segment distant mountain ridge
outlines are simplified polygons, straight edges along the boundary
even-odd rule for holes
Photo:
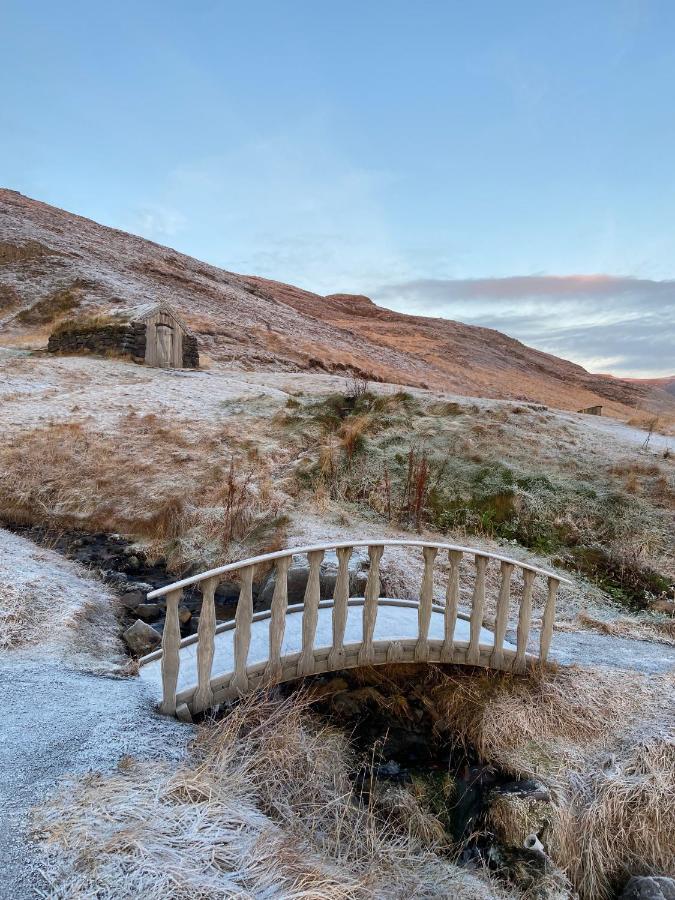
[[[200,339],[202,350],[216,361],[242,369],[308,370],[344,374],[356,371],[371,379],[454,393],[534,402],[574,410],[602,403],[606,411],[625,418],[637,409],[659,410],[675,416],[675,396],[668,385],[636,382],[591,374],[578,365],[531,348],[495,330],[442,319],[410,316],[379,307],[365,296],[336,293],[326,297],[266,278],[232,273],[136,236],[104,226],[8,190],[0,190],[0,343],[27,337],[44,344],[51,327],[62,318],[109,312],[120,307],[164,300],[174,305]]]

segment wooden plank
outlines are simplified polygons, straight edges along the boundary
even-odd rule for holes
[[[479,645],[485,599],[485,579],[488,557],[482,554],[475,554],[476,573],[472,601],[470,624],[470,640],[467,658],[468,664],[478,664],[480,656]]]
[[[174,715],[176,711],[176,692],[180,663],[180,625],[178,615],[178,607],[183,591],[179,589],[171,592],[167,595],[165,624],[162,636],[162,649],[161,668],[163,692],[163,698],[161,706],[161,712],[168,715]]]
[[[546,662],[548,655],[552,638],[555,616],[556,599],[560,581],[556,578],[550,576],[548,579],[548,594],[543,616],[540,638],[540,659],[542,663]]]
[[[536,574],[529,570],[523,570],[523,592],[521,600],[517,633],[517,650],[516,655],[513,661],[513,671],[520,672],[524,672],[526,668],[525,659],[526,652],[529,636],[531,616],[533,587]]]
[[[215,647],[215,639],[216,621],[214,597],[215,591],[219,582],[219,578],[211,578],[202,583],[202,601],[199,619],[197,656],[198,686],[194,700],[194,711],[202,711],[208,709],[212,703],[213,697],[210,684]]]
[[[438,550],[432,547],[423,547],[424,569],[420,593],[420,600],[418,610],[418,638],[415,651],[415,661],[420,662],[426,661],[428,657],[428,635],[432,609],[433,595],[433,567]]]
[[[380,563],[384,550],[384,545],[372,545],[368,548],[370,564],[365,591],[365,600],[363,608],[362,627],[362,642],[358,657],[360,666],[371,664],[374,658],[373,638],[377,614],[377,609],[380,591]]]
[[[460,595],[459,582],[459,569],[463,554],[461,550],[448,550],[449,567],[448,580],[446,591],[446,597],[444,627],[444,640],[441,653],[441,659],[448,662],[453,658],[454,648],[454,635],[458,613]]]
[[[269,657],[265,672],[265,678],[268,683],[276,682],[281,676],[282,667],[281,660],[281,649],[285,632],[286,616],[288,604],[288,570],[292,560],[291,556],[280,557],[276,562],[275,586],[271,606],[271,611],[269,631]]]
[[[338,570],[333,598],[332,621],[332,647],[329,657],[329,667],[333,670],[341,669],[344,658],[344,637],[348,613],[349,589],[349,563],[352,552],[352,547],[342,547],[337,549],[338,563]]]
[[[324,550],[317,550],[308,553],[309,567],[309,575],[304,597],[304,607],[302,623],[302,652],[298,666],[298,676],[306,676],[314,673],[314,641],[318,618],[318,611],[320,599],[320,568],[324,555]]]
[[[233,641],[234,647],[234,672],[231,684],[233,690],[236,694],[243,695],[248,689],[247,661],[251,638],[251,627],[253,612],[252,585],[254,566],[248,566],[240,572],[241,584],[235,619],[235,625]]]
[[[511,590],[511,583],[514,567],[513,563],[501,562],[501,582],[497,608],[494,636],[494,645],[491,656],[491,667],[501,670],[504,666],[504,655],[503,648],[509,613]]]

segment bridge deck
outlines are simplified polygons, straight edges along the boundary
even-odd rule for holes
[[[373,643],[383,645],[398,642],[404,647],[412,647],[417,640],[419,631],[417,602],[379,598]],[[269,632],[271,615],[268,610],[253,616],[247,668],[252,673],[261,671],[269,658]],[[220,625],[216,634],[213,670],[221,676],[223,683],[227,683],[235,668],[234,640],[235,622]],[[302,649],[302,622],[304,605],[300,604],[288,608],[280,657],[291,663],[291,668],[285,677],[293,677],[292,664]],[[344,639],[346,666],[353,665],[353,658],[363,642],[363,598],[350,598]],[[197,686],[198,676],[197,662],[198,642],[189,639],[181,644],[177,692],[183,696]],[[325,601],[320,604],[314,646],[317,658],[329,652],[333,644],[332,601]],[[140,675],[160,701],[162,696],[161,651],[147,656],[140,670]],[[441,644],[444,640],[445,612],[443,607],[433,606],[429,629],[429,641]],[[462,618],[457,618],[453,640],[456,646],[468,646],[470,638],[470,623]],[[492,649],[495,635],[481,627],[479,641],[481,649]],[[506,641],[503,646],[505,653],[515,652],[517,648]]]

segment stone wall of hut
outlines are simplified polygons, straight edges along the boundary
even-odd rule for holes
[[[146,324],[140,323],[109,323],[88,326],[84,324],[62,327],[49,337],[48,351],[56,353],[91,353],[103,355],[119,355],[131,357],[134,361],[143,362],[145,358],[146,338]]]

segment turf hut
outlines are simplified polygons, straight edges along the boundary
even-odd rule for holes
[[[89,353],[113,356],[126,356],[150,366],[166,368],[197,368],[199,364],[198,346],[196,338],[172,308],[166,304],[160,303],[119,310],[109,315],[83,319],[73,319],[62,322],[49,338],[48,351],[56,353]]]

